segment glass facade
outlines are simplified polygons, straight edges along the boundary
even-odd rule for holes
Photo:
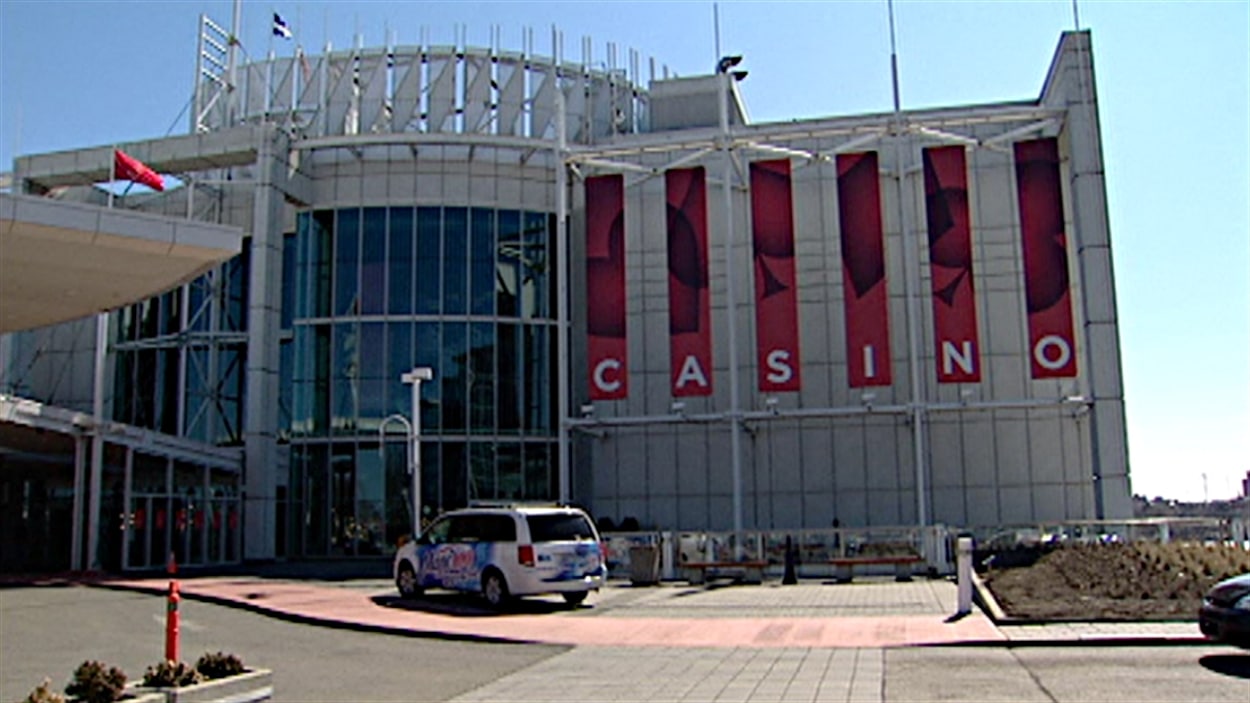
[[[474,500],[550,500],[556,498],[556,332],[554,314],[554,216],[548,213],[483,208],[422,206],[345,208],[299,212],[295,236],[287,238],[284,312],[282,389],[280,434],[291,439],[284,550],[290,557],[382,553],[412,526],[406,431],[402,422],[386,421],[391,415],[412,416],[412,388],[400,376],[415,367],[433,368],[433,381],[421,384],[422,486],[424,520]]]

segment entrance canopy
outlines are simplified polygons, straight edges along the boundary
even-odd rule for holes
[[[197,277],[239,253],[244,234],[237,228],[31,196],[0,194],[0,334],[46,326],[129,305],[160,294]]]

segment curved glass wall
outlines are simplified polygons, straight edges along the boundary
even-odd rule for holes
[[[400,376],[415,367],[431,367],[434,379],[421,385],[422,493],[425,519],[475,500],[553,500],[557,494],[555,391],[554,216],[548,213],[483,208],[424,207],[370,207],[300,212],[284,299],[292,304],[290,379],[283,379],[284,406],[290,409],[291,456],[286,554],[294,556],[382,553],[412,526],[405,425],[389,416],[412,417],[412,388]]]

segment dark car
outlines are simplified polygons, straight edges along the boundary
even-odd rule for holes
[[[1205,594],[1199,615],[1199,625],[1203,634],[1210,639],[1240,647],[1250,649],[1250,573],[1219,582]]]

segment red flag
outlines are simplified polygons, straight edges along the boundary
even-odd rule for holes
[[[126,180],[142,184],[156,191],[164,191],[163,178],[148,166],[120,150],[115,150],[114,175],[115,179]]]

